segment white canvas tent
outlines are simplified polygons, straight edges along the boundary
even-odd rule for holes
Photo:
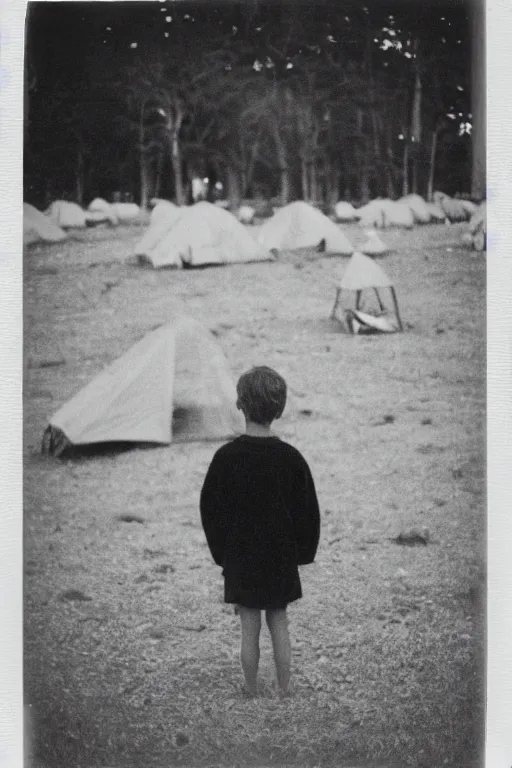
[[[175,224],[182,212],[182,209],[171,202],[162,200],[157,202],[151,213],[149,226],[135,248],[135,255],[147,256],[153,251],[166,234],[170,231],[171,227]]]
[[[178,209],[179,215],[171,226],[167,228],[156,242],[155,230],[150,238],[150,230],[146,233],[148,238],[144,243],[144,237],[137,249],[137,255],[156,268],[169,267],[180,268],[184,266],[193,267],[209,265],[273,260],[272,254],[256,242],[234,215],[206,201],[201,201],[191,206]]]
[[[344,201],[340,201],[335,204],[334,208],[334,212],[336,220],[340,222],[351,222],[356,220],[359,218],[358,211],[353,207],[351,203]]]
[[[135,203],[120,202],[111,204],[111,208],[120,223],[127,223],[138,219],[141,214],[141,208]]]
[[[351,255],[354,249],[342,230],[327,217],[317,209],[303,201],[295,201],[280,209],[260,227],[257,237],[258,242],[268,250],[291,250],[303,248],[313,248],[321,246],[325,252],[336,253],[343,255]]]
[[[23,203],[23,244],[27,245],[39,242],[59,242],[67,238],[66,233],[47,216],[28,203]]]
[[[86,215],[82,208],[77,204],[72,202],[61,200],[55,200],[44,213],[57,225],[62,228],[86,228]]]
[[[102,221],[108,221],[111,225],[116,226],[119,222],[118,218],[111,204],[101,198],[94,198],[88,206],[88,211],[95,215],[90,219],[98,223],[100,214],[103,216]]]
[[[178,316],[169,323],[149,333],[97,376],[51,417],[43,438],[43,452],[59,456],[73,448],[108,443],[146,443],[165,444],[182,441],[225,439],[244,430],[242,418],[236,407],[236,391],[225,356],[209,332],[198,322],[188,317]]]
[[[425,200],[419,194],[410,194],[401,198],[398,202],[404,203],[409,206],[413,214],[415,224],[426,224],[430,222],[431,216],[429,209]]]
[[[330,318],[337,319],[338,305],[348,303],[344,300],[347,295],[355,296],[355,309],[345,308],[344,324],[349,331],[354,332],[353,319],[360,325],[374,331],[389,332],[402,331],[403,327],[399,311],[395,289],[390,279],[382,267],[371,258],[359,252],[355,252],[349,262],[337,288],[335,300]],[[363,292],[370,292],[376,298],[378,305],[378,310],[371,312],[363,310]],[[386,307],[382,297],[382,289],[387,289],[390,293],[392,304],[392,314]]]
[[[361,245],[360,250],[363,254],[374,256],[378,255],[382,255],[389,250],[375,230],[371,229],[366,232],[367,237],[365,242]]]
[[[388,199],[375,199],[358,210],[360,225],[366,227],[384,228],[395,227],[412,228],[414,224],[414,215],[408,202],[400,201],[395,201]]]

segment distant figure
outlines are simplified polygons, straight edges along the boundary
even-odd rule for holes
[[[291,651],[286,610],[288,604],[302,597],[298,566],[313,563],[318,546],[320,530],[319,508],[313,479],[307,463],[298,450],[271,433],[271,423],[281,416],[286,402],[286,381],[270,367],[255,367],[242,375],[237,384],[237,408],[243,412],[246,422],[246,433],[224,445],[215,453],[204,482],[200,502],[201,519],[208,544],[215,563],[223,568],[224,584],[224,601],[235,605],[241,621],[241,662],[245,680],[244,693],[251,697],[257,695],[257,681],[261,611],[265,610],[267,624],[271,634],[279,695],[289,694]]]

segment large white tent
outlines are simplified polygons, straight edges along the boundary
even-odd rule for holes
[[[352,255],[354,248],[342,230],[326,216],[317,209],[303,201],[295,201],[280,209],[260,227],[257,237],[258,242],[268,250],[293,250],[303,248],[313,248],[321,246],[325,252],[336,253],[343,255]]]
[[[191,317],[179,316],[145,336],[99,374],[51,417],[43,438],[43,451],[58,456],[74,447],[110,443],[145,443],[166,444],[177,441],[224,439],[243,431],[243,420],[236,406],[236,392],[227,361],[220,347],[205,327]]]
[[[154,229],[150,227],[136,249],[136,254],[156,268],[169,267],[176,268],[220,264],[273,260],[272,254],[255,240],[232,214],[206,201],[202,201],[189,207],[180,208],[175,220],[168,226],[171,216],[169,208],[169,219],[156,220]]]

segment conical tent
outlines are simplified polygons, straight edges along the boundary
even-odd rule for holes
[[[143,255],[141,243],[137,249],[139,256],[144,256],[155,268],[168,267],[180,268],[184,266],[194,267],[208,265],[273,260],[270,252],[256,242],[237,219],[229,212],[206,201],[202,201],[191,206],[178,209],[180,213],[172,225],[164,230],[159,240],[154,243],[155,237],[149,237],[150,228],[147,234],[150,244],[149,248],[146,241]],[[157,226],[161,226],[161,222],[157,221]]]
[[[260,227],[257,237],[258,242],[269,250],[292,250],[302,248],[313,248],[322,244],[324,252],[337,253],[343,255],[351,255],[354,249],[342,230],[320,211],[303,201],[295,201],[280,209]]]
[[[180,441],[225,439],[243,430],[242,418],[236,407],[236,391],[226,359],[217,343],[200,323],[188,317],[177,317],[171,322],[151,332],[104,370],[52,416],[43,438],[43,451],[58,456],[72,447],[109,443],[146,443],[165,444]]]
[[[344,292],[353,292],[355,296],[355,313],[360,314],[359,321],[364,324],[368,324],[372,313],[360,313],[363,291],[370,290],[375,294],[379,309],[379,315],[387,315],[386,308],[378,289],[388,288],[392,299],[395,326],[389,325],[394,330],[403,330],[394,286],[382,267],[371,258],[357,251],[351,258],[337,289],[335,301],[331,314],[331,318],[336,318],[336,312]],[[373,326],[375,330],[383,330],[382,323]],[[354,314],[353,310],[348,310],[348,314]],[[352,329],[350,322],[347,326]]]

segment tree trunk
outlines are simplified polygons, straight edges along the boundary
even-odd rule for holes
[[[409,143],[407,138],[404,142],[403,159],[403,168],[402,191],[402,196],[409,195]]]
[[[485,15],[484,0],[474,0],[471,7],[472,70],[471,75],[472,149],[472,165],[471,196],[476,200],[483,200],[486,196],[486,78],[485,55]]]
[[[149,199],[149,169],[147,159],[145,155],[141,152],[140,161],[140,206],[143,211],[147,210]]]
[[[428,179],[427,186],[427,200],[432,203],[434,190],[435,170],[436,155],[438,131],[440,129],[436,126],[432,134],[430,158]]]
[[[387,137],[387,148],[386,152],[387,156],[386,175],[386,187],[387,197],[392,200],[395,198],[396,193],[394,179],[394,157],[392,137],[392,129],[391,124],[388,126]]]
[[[179,104],[174,104],[174,119],[171,119],[168,126],[170,134],[171,154],[171,162],[173,173],[176,204],[179,206],[185,205],[185,194],[183,182],[183,175],[181,149],[179,135],[184,115]]]
[[[77,151],[77,160],[75,176],[76,184],[76,200],[77,204],[81,206],[83,205],[84,191],[84,160],[83,153],[81,147]]]
[[[149,182],[148,165],[145,149],[145,134],[144,127],[145,101],[143,100],[141,104],[139,122],[139,172],[140,194],[140,206],[143,211],[147,210],[148,200],[148,190]]]
[[[238,210],[240,207],[242,199],[242,191],[240,174],[236,168],[233,165],[229,164],[227,168],[228,197],[231,210]]]
[[[302,156],[300,161],[301,165],[301,181],[302,197],[305,202],[309,202],[309,190],[308,169],[308,165],[306,159]]]
[[[309,165],[310,171],[310,201],[314,203],[318,202],[318,190],[317,167],[317,163],[314,159]]]
[[[163,161],[164,157],[162,148],[159,147],[157,155],[154,182],[153,197],[160,197],[161,181],[162,177]]]
[[[289,170],[287,166],[287,160],[285,144],[281,136],[278,125],[274,123],[273,130],[273,136],[275,144],[280,174],[280,193],[281,205],[285,205],[288,203],[290,190],[290,179]]]

